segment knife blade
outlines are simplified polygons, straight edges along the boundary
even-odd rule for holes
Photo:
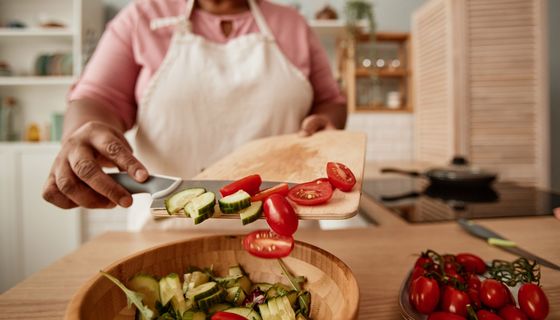
[[[152,197],[153,201],[151,205],[151,209],[158,210],[165,210],[164,199],[175,191],[183,190],[189,188],[201,187],[216,194],[219,194],[219,189],[235,180],[182,180],[181,178],[169,176],[151,174],[144,183],[139,183],[132,178],[125,172],[109,173],[107,174],[132,194],[145,193],[149,193]],[[264,181],[261,184],[261,189],[270,188],[282,182]],[[292,184],[288,183],[291,188]]]
[[[456,221],[462,228],[470,234],[485,240],[490,243],[496,243],[491,239],[498,239],[503,245],[492,244],[495,246],[503,250],[518,256],[534,261],[543,266],[560,271],[560,266],[518,247],[514,242],[507,239],[495,232],[481,225],[476,224],[468,219],[461,218]]]

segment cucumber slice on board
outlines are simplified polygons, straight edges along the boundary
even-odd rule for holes
[[[167,211],[170,215],[178,213],[182,209],[183,209],[188,202],[206,192],[205,188],[190,188],[176,193],[171,196],[164,201],[165,207]]]
[[[194,224],[198,224],[206,220],[212,216],[214,212],[215,200],[215,194],[211,192],[206,192],[187,203],[184,209],[186,215],[191,217],[194,221]]]
[[[262,213],[263,204],[262,201],[255,201],[257,202],[252,202],[250,206],[239,211],[241,221],[243,225],[246,225],[253,222],[257,220],[261,217]]]
[[[236,314],[245,317],[246,319],[253,320],[262,320],[261,316],[255,311],[252,309],[244,307],[234,307],[236,308],[232,308],[225,310],[227,312]]]
[[[139,274],[129,280],[128,284],[128,288],[143,295],[142,302],[149,308],[156,313],[156,302],[160,300],[160,295],[159,282],[153,277],[149,275]]]
[[[246,191],[240,190],[235,193],[225,197],[219,200],[219,205],[222,212],[226,214],[231,213],[235,213],[242,209],[249,207],[251,204],[250,196]]]

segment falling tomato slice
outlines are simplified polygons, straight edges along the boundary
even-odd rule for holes
[[[312,181],[294,186],[289,192],[288,197],[289,199],[300,205],[309,206],[318,205],[327,202],[331,198],[333,193],[333,189],[329,179],[323,178]]]
[[[277,185],[267,189],[261,191],[252,197],[251,196],[251,201],[253,202],[258,201],[262,201],[264,200],[273,194],[279,194],[283,196],[287,196],[289,189],[289,187],[287,183],[281,183]]]
[[[350,169],[343,164],[335,162],[327,162],[327,173],[330,183],[335,187],[342,191],[347,192],[351,190],[356,183],[356,179],[354,175]]]
[[[288,256],[294,248],[294,239],[290,236],[281,236],[269,230],[257,230],[245,236],[243,240],[243,248],[252,255],[257,257],[269,259],[280,258]]]
[[[255,175],[250,175],[238,180],[231,183],[221,188],[220,192],[223,197],[233,194],[240,190],[244,190],[251,195],[253,195],[259,192],[259,189],[262,182],[260,175],[254,174]]]

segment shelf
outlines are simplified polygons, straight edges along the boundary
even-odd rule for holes
[[[387,68],[379,69],[371,68],[373,69],[363,68],[357,68],[355,71],[356,76],[359,77],[368,77],[374,75],[376,75],[380,77],[405,77],[408,75],[408,71],[406,69],[402,68]]]
[[[398,109],[392,109],[385,107],[379,107],[373,108],[365,106],[358,106],[355,108],[357,109],[352,112],[357,113],[411,113],[414,111],[408,107],[402,107]]]
[[[381,42],[405,42],[410,39],[409,38],[409,33],[401,32],[380,32],[376,33],[376,41]],[[366,33],[359,35],[358,39],[361,41],[369,41],[370,35]]]
[[[313,19],[308,21],[309,26],[319,35],[326,35],[335,36],[344,34],[346,30],[346,21],[340,19],[336,20],[321,20]],[[364,22],[360,22],[360,26],[365,27],[368,25]]]
[[[15,28],[0,28],[0,37],[71,37],[75,34],[71,29],[63,28],[25,28],[21,29]]]
[[[71,85],[75,80],[73,76],[23,76],[19,77],[0,77],[0,86],[23,86],[30,85],[28,86],[37,85]]]

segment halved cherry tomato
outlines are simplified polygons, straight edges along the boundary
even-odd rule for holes
[[[545,319],[549,312],[549,303],[547,298],[544,292],[538,285],[530,283],[524,283],[519,289],[518,296],[518,300],[520,308],[530,319],[535,320],[540,320]]]
[[[470,300],[467,293],[450,286],[449,286],[444,289],[441,304],[441,310],[455,314],[463,316],[467,316],[467,306],[470,302]]]
[[[463,320],[467,319],[465,317],[450,313],[446,312],[435,312],[431,314],[430,314],[428,318],[428,320]]]
[[[246,320],[246,318],[240,315],[239,315],[225,311],[220,311],[211,316],[211,320]]]
[[[485,310],[479,310],[476,315],[477,315],[478,320],[503,320],[501,317],[492,312]]]
[[[491,308],[498,309],[506,305],[509,301],[509,290],[500,282],[494,279],[486,279],[481,283],[480,292],[480,299],[483,304]]]
[[[440,291],[439,286],[436,280],[434,279],[423,276],[421,276],[416,279],[412,281],[409,290],[409,299],[412,306],[419,312],[423,314],[429,314],[434,311],[438,304],[440,295]]]
[[[224,197],[229,195],[235,193],[240,190],[244,190],[251,195],[253,195],[259,192],[259,189],[262,182],[261,175],[255,174],[243,178],[233,182],[221,188],[220,191],[221,195]]]
[[[257,230],[245,236],[242,243],[245,250],[249,252],[251,255],[262,258],[269,258],[267,259],[287,257],[293,249],[294,245],[294,239],[290,236],[281,236],[269,230]]]
[[[286,236],[290,236],[294,234],[298,227],[299,219],[290,203],[286,200],[284,196],[277,194],[273,194],[264,200],[263,208],[265,217],[268,224],[273,231],[280,235]]]
[[[273,194],[279,194],[283,196],[287,195],[289,191],[289,187],[287,183],[281,183],[279,184],[274,186],[270,188],[262,190],[250,198],[252,202],[265,200],[268,197]]]
[[[518,308],[512,305],[506,305],[506,306],[499,310],[499,316],[505,320],[528,320],[528,317]]]
[[[335,187],[342,191],[347,192],[351,190],[356,183],[356,179],[354,175],[350,169],[343,164],[335,162],[327,162],[327,175],[331,184]]]
[[[465,271],[469,272],[473,272],[477,274],[485,274],[487,267],[484,261],[479,257],[473,254],[467,253],[461,253],[456,255],[456,259],[457,263],[458,263],[464,267]]]
[[[322,178],[310,182],[299,184],[291,188],[288,194],[288,198],[296,203],[300,205],[311,206],[321,204],[327,202],[331,198],[333,193],[333,189],[331,184],[328,179]]]

